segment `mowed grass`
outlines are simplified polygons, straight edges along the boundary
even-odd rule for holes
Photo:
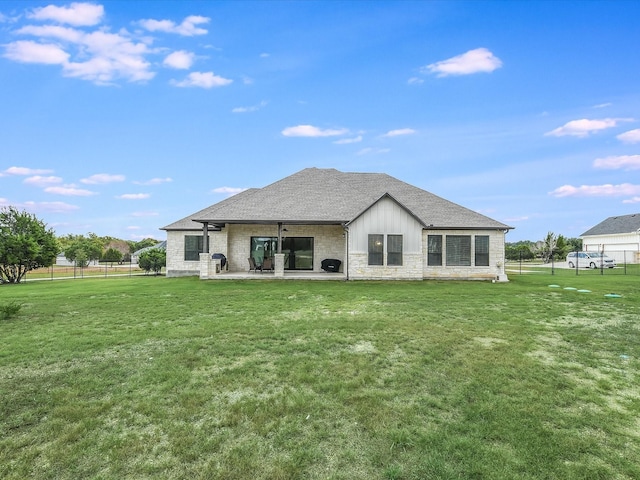
[[[0,305],[16,301],[23,306],[16,317],[0,322],[0,479],[184,479],[640,479],[640,303],[637,276],[578,276],[569,271],[552,277],[511,275],[511,283],[465,282],[428,282],[201,281],[195,278],[138,277],[31,283],[0,287]],[[564,290],[565,285],[590,291]],[[614,291],[622,298],[604,297]]]

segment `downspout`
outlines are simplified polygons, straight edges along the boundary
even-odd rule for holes
[[[345,267],[344,270],[345,278],[348,282],[349,278],[349,231],[348,227],[344,224],[343,225],[343,229],[345,233],[346,251]]]

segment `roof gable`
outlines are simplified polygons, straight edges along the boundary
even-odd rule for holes
[[[631,215],[616,216],[610,217],[596,225],[582,234],[581,237],[587,236],[600,235],[615,234],[634,233],[640,231],[640,214],[629,214]]]
[[[354,218],[347,222],[347,225],[351,224],[358,220],[360,217],[373,208],[384,199],[389,199],[396,204],[401,208],[408,213],[408,215],[415,219],[422,227],[426,227],[423,221],[419,218],[410,210],[401,203],[396,200],[393,196],[385,192],[384,194],[361,212],[357,214]]]

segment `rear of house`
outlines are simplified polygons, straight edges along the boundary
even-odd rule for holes
[[[250,258],[259,266],[267,259],[273,260],[275,275],[285,275],[292,272],[321,272],[324,264],[338,265],[337,274],[346,279],[418,279],[435,278],[508,281],[504,271],[504,253],[505,235],[511,227],[384,174],[366,173],[346,173],[331,169],[308,168],[261,189],[250,189],[197,212],[163,228],[167,233],[167,276],[199,275],[204,279],[203,269],[214,254],[223,254],[226,260],[224,272],[240,272],[250,270]]]

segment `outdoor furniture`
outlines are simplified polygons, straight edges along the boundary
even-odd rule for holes
[[[256,263],[253,257],[249,257],[248,259],[249,263],[249,269],[250,273],[253,269],[254,273],[259,269],[262,270],[261,266],[256,265]]]
[[[325,259],[321,261],[321,267],[324,271],[328,272],[332,272],[335,273],[339,271],[340,266],[342,262],[340,260],[336,259]]]
[[[265,270],[273,271],[273,262],[272,258],[265,258],[261,267],[261,272],[263,272]]]

